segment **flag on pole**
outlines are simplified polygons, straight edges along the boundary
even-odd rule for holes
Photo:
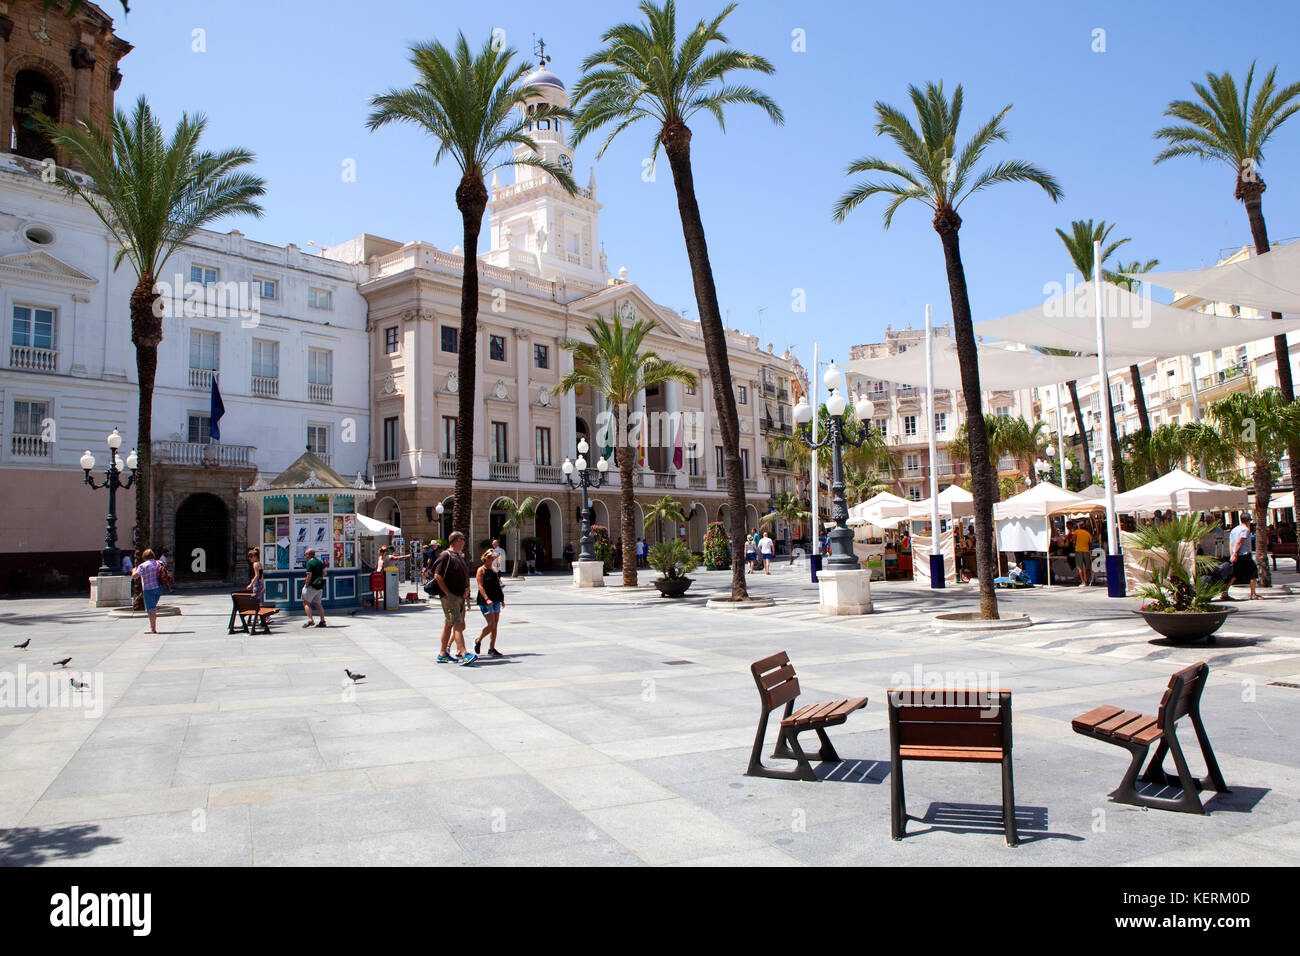
[[[679,471],[683,468],[684,460],[684,430],[683,421],[680,413],[676,425],[676,434],[673,457],[673,468]]]
[[[224,415],[225,410],[218,385],[217,377],[214,373],[211,383],[210,404],[210,439],[218,442],[221,437],[219,422]]]
[[[637,463],[639,467],[645,467],[646,463],[647,441],[647,435],[648,427],[646,414],[642,411],[640,422],[638,428],[638,438]]]

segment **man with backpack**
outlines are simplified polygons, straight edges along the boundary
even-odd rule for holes
[[[448,549],[438,556],[432,568],[433,579],[439,590],[444,619],[437,662],[469,664],[477,660],[477,655],[467,651],[464,638],[465,614],[470,592],[468,567],[464,559],[465,535],[455,530],[450,536]],[[455,640],[459,654],[458,658],[449,654],[451,638]]]

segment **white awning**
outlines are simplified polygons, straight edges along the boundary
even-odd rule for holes
[[[994,520],[1034,518],[1042,519],[1052,515],[1077,510],[1089,510],[1096,505],[1076,493],[1047,482],[1041,482],[1023,492],[994,505]]]
[[[1272,496],[1269,501],[1268,506],[1269,509],[1294,509],[1294,491],[1288,491],[1284,493]]]
[[[957,485],[951,485],[937,495],[939,518],[968,517],[974,514],[972,493]],[[905,517],[915,520],[928,521],[932,518],[931,502],[929,498],[916,501],[904,501],[902,505],[892,504],[883,505],[881,509],[884,517]]]
[[[1087,378],[1097,374],[1097,360],[1083,357],[1046,355],[1029,349],[1010,349],[998,346],[977,345],[982,390],[1015,390]],[[915,386],[924,390],[926,377],[924,349],[916,348],[894,355],[872,359],[851,360],[846,366],[848,373],[875,380]],[[962,390],[962,382],[955,341],[947,338],[935,338],[933,342],[934,386],[937,390]]]
[[[1209,301],[1226,303],[1253,308],[1265,313],[1276,311],[1300,316],[1300,242],[1293,242],[1286,245],[1273,247],[1268,253],[1240,261],[1199,270],[1148,273],[1135,277],[1185,295],[1195,296]]]
[[[884,508],[889,507],[906,509],[908,505],[907,500],[888,491],[884,491],[866,500],[849,508],[848,526],[853,527],[864,525],[870,525],[886,529],[893,529],[904,516],[896,513],[891,516],[884,515]]]
[[[1105,316],[1106,348],[1109,356],[1125,356],[1125,364],[1140,364],[1144,357],[1168,357],[1240,345],[1300,329],[1300,319],[1269,320],[1205,314],[1164,304],[1108,283],[1102,283],[1102,309]],[[974,324],[976,335],[1002,341],[1097,353],[1097,325],[1092,282],[1085,282],[1070,291],[1020,313]],[[1093,359],[1090,376],[1086,371],[1075,378],[1096,377],[1098,367]],[[1038,383],[1025,381],[1021,387]]]
[[[371,537],[392,535],[401,537],[402,529],[359,513],[355,516],[361,529],[361,535]]]
[[[1177,468],[1163,476],[1138,488],[1115,496],[1116,512],[1133,513],[1150,513],[1171,509],[1179,511],[1244,509],[1247,504],[1247,489],[1208,481]]]

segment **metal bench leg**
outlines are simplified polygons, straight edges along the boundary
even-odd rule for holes
[[[815,729],[821,743],[821,747],[819,751],[819,757],[821,761],[839,762],[841,761],[828,736],[823,728],[817,727]]]
[[[1174,784],[1174,779],[1164,769],[1164,760],[1169,750],[1168,740],[1162,736],[1155,752],[1140,779],[1145,782],[1159,784],[1163,786],[1169,786]]]
[[[1135,785],[1144,759],[1150,748],[1149,744],[1145,745],[1128,743],[1119,745],[1126,747],[1130,754],[1130,764],[1120,784],[1110,796],[1116,802],[1139,806],[1144,805]],[[1110,743],[1121,743],[1104,737],[1095,737]],[[1151,767],[1148,767],[1147,774],[1151,773]],[[1149,778],[1144,774],[1144,780]],[[1152,765],[1156,764],[1154,759]]]
[[[764,710],[761,715],[755,740],[751,753],[747,775],[764,776],[768,774],[767,768],[762,765],[761,753],[771,712]]]
[[[794,779],[799,779],[816,782],[817,778],[810,761],[798,741],[800,730],[793,728],[782,728],[781,738],[788,746],[798,764],[798,770],[794,772]]]
[[[1004,827],[1007,845],[1015,847],[1018,843],[1018,835],[1015,816],[1015,804],[1012,762],[1008,754],[1002,761],[1002,788]]]
[[[771,757],[775,759],[797,759],[795,753],[786,745],[785,734],[779,733],[772,752]],[[793,712],[793,701],[786,703],[782,716],[782,720],[789,718]]]
[[[236,633],[236,630],[234,625],[237,613],[238,613],[237,609],[232,608],[230,619],[228,623],[228,635]]]
[[[906,814],[902,760],[898,757],[894,757],[891,762],[891,840],[900,841],[905,834]]]
[[[1207,777],[1202,783],[1203,789],[1211,789],[1217,792],[1231,792],[1224,780],[1209,741],[1197,708],[1190,715],[1197,738],[1207,770]]]
[[[1192,776],[1181,747],[1175,736],[1170,745],[1170,749],[1173,755],[1178,774],[1178,784],[1182,791],[1182,797],[1173,802],[1177,805],[1169,807],[1172,809],[1201,814],[1205,813],[1199,794],[1201,783]]]

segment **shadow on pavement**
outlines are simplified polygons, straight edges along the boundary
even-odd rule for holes
[[[927,829],[908,831],[906,839],[934,831],[1004,835],[1002,805],[985,805],[961,803],[931,802],[924,817],[908,817],[909,822],[928,824]],[[1024,844],[1046,839],[1060,839],[1082,843],[1084,838],[1074,834],[1054,833],[1049,830],[1048,810],[1044,807],[1018,805],[1015,810],[1016,826],[1020,843]]]
[[[85,856],[101,847],[122,842],[119,838],[99,835],[99,828],[93,825],[83,824],[56,828],[20,827],[0,830],[0,866],[32,866],[60,860],[68,860]]]

